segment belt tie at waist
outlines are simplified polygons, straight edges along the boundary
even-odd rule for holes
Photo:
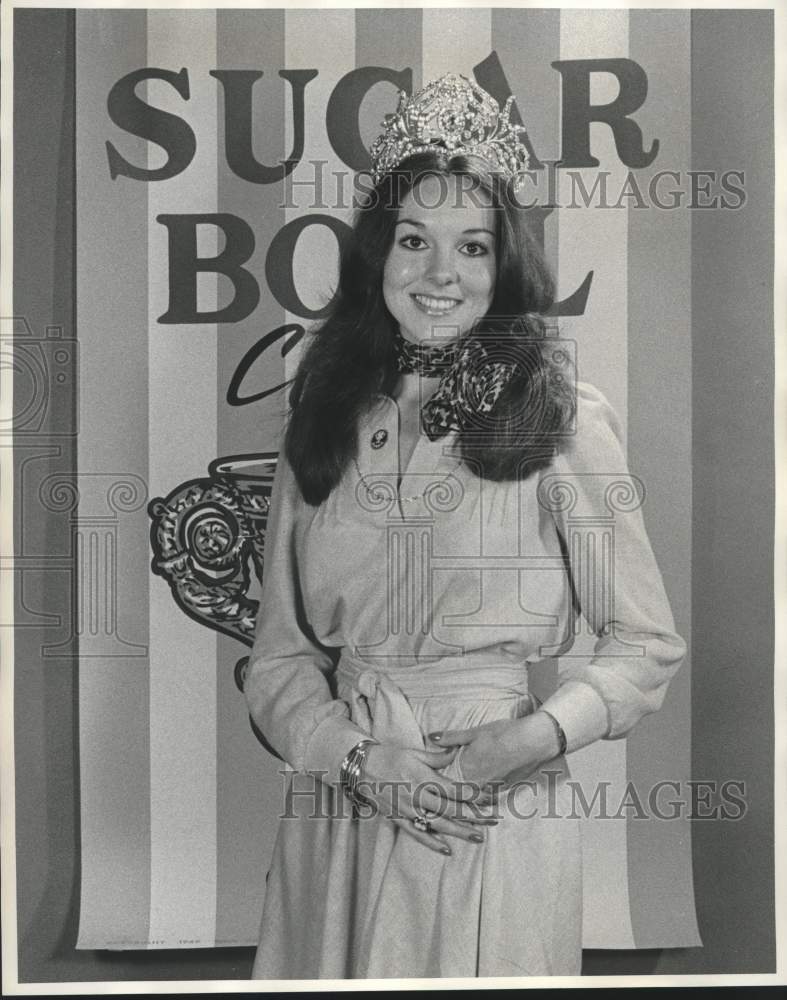
[[[450,657],[426,666],[400,667],[380,667],[343,653],[337,668],[337,679],[349,688],[348,702],[352,721],[376,740],[416,749],[425,748],[424,734],[408,699],[424,699],[432,697],[445,697],[451,700],[486,701],[492,700],[507,701],[519,698],[516,715],[527,715],[535,710],[537,703],[527,690],[526,666],[480,661],[471,657]]]

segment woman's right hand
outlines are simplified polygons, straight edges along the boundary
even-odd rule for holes
[[[483,809],[476,801],[456,799],[457,784],[435,771],[448,767],[460,748],[412,749],[379,742],[368,747],[364,768],[358,784],[358,791],[363,797],[410,835],[431,849],[447,854],[453,853],[445,837],[451,836],[479,844],[485,840],[484,827],[497,824],[497,820],[487,804]],[[431,828],[428,832],[419,830],[412,821],[420,814],[425,814]]]

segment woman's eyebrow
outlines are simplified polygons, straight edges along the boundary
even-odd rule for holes
[[[484,227],[475,227],[463,230],[461,234],[465,235],[479,233],[484,233],[494,238],[494,232]],[[396,225],[409,225],[421,228],[426,228],[425,223],[409,218],[405,218],[397,221]]]

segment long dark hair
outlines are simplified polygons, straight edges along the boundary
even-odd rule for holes
[[[289,397],[291,411],[285,438],[285,451],[306,502],[317,506],[328,497],[357,453],[357,424],[379,393],[392,393],[398,379],[394,346],[395,322],[383,300],[383,269],[392,245],[399,207],[407,194],[427,175],[467,177],[472,189],[484,191],[496,210],[496,281],[488,315],[464,336],[480,338],[488,350],[492,337],[508,358],[517,357],[517,374],[509,380],[490,413],[458,433],[462,459],[476,475],[493,480],[524,478],[549,464],[557,442],[573,419],[573,395],[563,372],[544,348],[545,325],[542,317],[553,301],[554,285],[539,248],[531,235],[508,182],[487,170],[480,159],[429,151],[411,156],[382,179],[357,211],[352,232],[341,251],[338,288],[328,317],[314,334],[300,362]]]

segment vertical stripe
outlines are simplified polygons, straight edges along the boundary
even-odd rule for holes
[[[74,271],[75,229],[74,11],[9,8],[3,10],[2,121],[13,125],[13,157],[3,158],[2,269],[3,332],[0,401],[3,417],[2,451],[3,567],[0,573],[2,698],[7,713],[13,705],[14,725],[3,725],[1,754],[3,759],[2,810],[3,973],[6,982],[42,982],[41,967],[56,949],[69,914],[78,841],[76,724],[77,648],[52,663],[44,661],[44,650],[58,636],[73,629],[74,611],[71,573],[46,571],[41,560],[61,552],[68,560],[72,540],[68,514],[58,516],[28,498],[35,497],[35,483],[56,472],[77,475],[77,436],[59,436],[74,425],[79,358],[72,350],[62,370],[66,377],[62,406],[43,406],[40,425],[28,423],[32,373],[25,364],[7,365],[11,316],[24,317],[39,344],[48,326],[60,325],[66,341],[76,336]],[[43,572],[29,568],[31,563],[42,565]]]
[[[711,10],[692,12],[692,166],[694,170],[744,171],[746,202],[738,209],[692,211],[693,474],[692,599],[693,697],[694,717],[692,772],[697,779],[745,782],[745,815],[736,821],[705,821],[693,823],[694,870],[698,888],[698,917],[705,941],[703,967],[715,973],[775,972],[773,762],[773,381],[773,11]]]
[[[559,198],[561,209],[558,285],[560,299],[572,294],[592,268],[595,274],[584,316],[561,320],[561,331],[577,341],[577,373],[580,380],[593,383],[608,397],[625,427],[627,410],[627,207],[607,210],[576,196],[569,172],[560,171]],[[626,823],[594,818],[583,821],[583,946],[628,948],[634,945],[629,908]],[[560,24],[560,59],[628,57],[628,11],[562,9]],[[571,756],[571,774],[585,787],[589,801],[599,780],[609,781],[610,803],[620,802],[626,789],[626,744],[621,742],[598,742]],[[597,172],[606,171],[608,188],[614,198],[622,186],[626,170],[618,156],[610,128],[596,123],[590,125],[591,152],[600,162],[600,167],[570,171],[581,175],[587,191],[592,191]],[[601,104],[615,99],[618,84],[606,74],[593,74],[591,81],[591,102]],[[592,656],[594,640],[584,628],[570,656]]]
[[[491,48],[491,8],[462,8],[461,12],[448,8],[423,8],[423,82],[427,83],[446,73],[458,73],[473,79],[473,67],[489,55]]]
[[[374,66],[386,67],[396,72],[408,69],[412,70],[412,92],[418,90],[422,84],[421,64],[423,15],[421,9],[388,9],[370,8],[356,10],[355,17],[356,34],[355,61],[357,67]],[[397,93],[393,84],[386,83],[372,88],[364,100],[360,110],[360,132],[367,148],[380,132],[383,117],[396,108]]]
[[[265,882],[277,824],[282,784],[276,769],[282,765],[259,745],[250,728],[245,700],[233,681],[234,663],[248,651],[236,640],[219,634],[217,638],[218,669],[217,692],[216,879],[216,945],[256,943]],[[287,402],[283,391],[252,404],[236,407],[227,405],[226,393],[238,364],[257,341],[284,322],[284,311],[270,292],[265,277],[265,257],[272,240],[285,221],[282,182],[262,186],[240,178],[228,167],[224,151],[224,88],[216,81],[219,123],[217,152],[218,174],[218,210],[245,218],[254,230],[256,249],[247,266],[257,280],[261,295],[259,306],[244,321],[220,325],[217,376],[217,456],[276,451]],[[216,68],[258,70],[265,74],[254,85],[254,150],[260,162],[269,166],[285,159],[291,151],[285,148],[284,124],[285,108],[292,108],[291,87],[277,73],[285,66],[283,11],[220,10],[217,14]],[[272,387],[286,380],[280,349],[267,349],[242,387],[243,396]],[[255,580],[248,596],[258,598],[258,586]]]
[[[492,12],[492,47],[498,56],[535,154],[544,167],[534,185],[524,187],[522,201],[545,209],[550,203],[548,164],[560,161],[561,112],[559,75],[550,63],[560,58],[560,10],[495,8]],[[559,210],[553,209],[544,224],[544,251],[548,263],[554,272],[558,265]]]
[[[422,58],[422,40],[423,10],[418,8],[388,9],[369,8],[355,10],[356,67],[381,66],[397,71],[410,68],[413,75],[413,92],[422,86],[421,62]],[[395,109],[395,92],[386,95],[384,106],[379,109],[384,115]],[[367,120],[374,126],[373,139],[379,133],[382,117],[376,113]]]
[[[148,212],[147,184],[109,176],[105,143],[109,138],[132,162],[145,164],[146,144],[111,124],[106,115],[107,94],[120,77],[146,64],[146,28],[144,11],[78,11],[76,17],[76,108],[77,327],[80,345],[79,432],[79,518],[111,512],[94,506],[97,494],[107,490],[106,472],[132,473],[147,481],[147,257],[137,233]],[[148,933],[149,883],[148,666],[144,657],[91,656],[85,598],[100,581],[88,577],[84,558],[78,568],[81,599],[78,613],[83,622],[79,665],[81,896],[78,948],[145,945]],[[121,633],[146,643],[149,572],[149,523],[144,507],[123,519],[131,527],[121,535],[123,568],[116,597]]]
[[[689,638],[691,615],[691,212],[685,208],[659,209],[647,188],[658,171],[673,170],[684,176],[691,164],[691,63],[689,11],[630,11],[630,55],[648,74],[648,97],[634,117],[641,128],[646,149],[657,136],[661,147],[652,165],[635,173],[649,208],[630,210],[628,273],[629,301],[628,438],[631,469],[644,481],[646,493],[645,520],[680,635]],[[694,905],[689,822],[685,814],[677,819],[630,823],[628,841],[632,926],[637,947],[684,947],[699,944]],[[664,804],[671,798],[685,798],[685,782],[691,775],[691,684],[689,656],[674,679],[657,719],[639,725],[628,741],[628,774],[645,802],[650,789],[660,781],[680,781],[684,788],[683,796],[667,788],[658,799]],[[668,177],[659,184],[659,192],[679,185]],[[663,205],[671,200],[655,193]]]
[[[587,191],[591,191],[598,173],[606,171],[609,202],[616,204],[626,176],[626,168],[619,158],[612,133],[608,126],[595,122],[590,125],[591,153],[601,162],[598,167],[561,171],[559,190],[562,209],[559,281],[561,299],[573,293],[590,270],[594,269],[594,278],[584,315],[570,320],[565,318],[560,325],[578,340],[578,376],[603,391],[626,427],[627,413],[626,359],[627,355],[627,255],[628,203],[624,200],[620,207],[602,209],[597,198],[587,208],[578,187],[573,185],[570,175],[580,174]],[[561,60],[628,57],[628,12],[624,10],[565,10],[561,11]],[[618,84],[611,74],[592,73],[589,99],[595,104],[609,103],[617,96]]]
[[[215,937],[216,823],[216,635],[173,609],[168,585],[157,577],[150,590],[151,676],[150,680],[151,882],[150,942],[152,946],[212,945]],[[189,68],[190,98],[186,103],[172,87],[155,80],[148,85],[151,102],[187,120],[197,135],[196,155],[184,174],[150,185],[148,222],[149,286],[149,348],[150,490],[161,496],[180,483],[203,473],[216,452],[216,325],[160,325],[156,319],[168,308],[168,252],[166,228],[155,221],[159,213],[212,212],[216,207],[216,82],[208,73],[216,66],[215,11],[148,11],[147,66]],[[197,306],[202,312],[216,307],[216,275],[200,275]],[[209,229],[197,239],[199,256],[213,256],[217,247],[217,231]]]
[[[287,180],[287,222],[312,211],[318,192],[314,181],[319,175],[325,179],[318,212],[349,223],[351,219],[349,187],[344,198],[338,196],[333,175],[347,176],[347,169],[330,145],[325,126],[325,112],[331,92],[342,77],[355,67],[355,18],[352,9],[340,10],[288,10],[285,22],[285,39],[286,65],[288,69],[317,69],[318,75],[308,84],[305,114],[305,147],[303,159]],[[294,282],[301,301],[310,309],[320,308],[326,304],[335,290],[338,271],[338,248],[334,237],[325,226],[314,225],[306,229],[297,243],[293,263]],[[288,377],[292,377],[300,354],[300,347],[289,353],[286,361]],[[286,115],[286,149],[293,148],[293,126],[291,113]],[[287,322],[304,322],[301,318],[288,313]],[[320,267],[313,266],[315,259],[320,261]]]

